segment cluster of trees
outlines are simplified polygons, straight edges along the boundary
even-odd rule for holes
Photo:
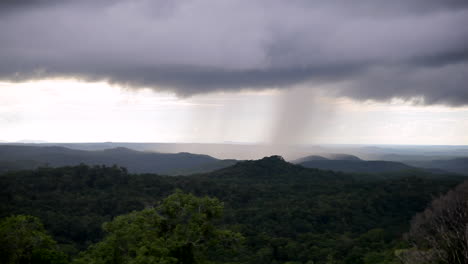
[[[91,246],[73,262],[77,264],[102,263],[122,264],[131,263],[140,264],[173,263],[208,263],[215,260],[218,264],[224,262],[223,258],[230,255],[242,242],[243,237],[238,233],[216,227],[214,222],[222,216],[223,205],[219,200],[211,198],[198,198],[192,195],[183,193],[179,191],[165,199],[159,206],[138,211],[117,217],[113,220],[103,225],[106,235],[102,241]]]
[[[67,263],[67,258],[65,254],[61,252],[56,243],[50,235],[48,235],[41,222],[37,217],[35,217],[24,215],[17,215],[13,216],[7,217],[0,221],[0,263],[11,264],[25,264],[32,263],[43,264],[62,264]]]
[[[5,202],[0,204],[0,218],[16,214],[27,214],[40,218],[49,232],[57,241],[58,247],[77,263],[282,263],[351,263],[356,264],[401,263],[399,259],[410,259],[411,252],[435,250],[433,246],[418,244],[417,250],[411,243],[417,239],[406,241],[400,238],[409,230],[411,217],[424,210],[432,198],[448,191],[463,181],[463,177],[434,175],[419,171],[382,175],[355,175],[305,168],[285,162],[278,156],[255,161],[241,162],[231,167],[210,173],[183,177],[171,177],[152,174],[129,174],[124,168],[82,165],[73,167],[43,168],[31,171],[13,172],[0,175],[0,199]],[[175,188],[200,197],[210,196],[215,198],[201,198],[177,192],[173,195]],[[224,204],[224,217],[221,218],[222,205],[220,201]]]
[[[402,260],[407,263],[418,261],[421,263],[434,263],[463,264],[468,263],[468,181],[461,184],[446,194],[432,201],[430,205],[422,212],[417,214],[412,220],[409,234],[409,238],[415,248],[404,252],[411,257],[405,258],[403,253]]]

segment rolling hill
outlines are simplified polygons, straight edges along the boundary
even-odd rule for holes
[[[340,154],[334,154],[327,158],[322,156],[314,155],[309,156],[293,161],[293,163],[309,168],[313,168],[336,171],[354,173],[386,173],[413,170],[418,169],[400,162],[386,161],[379,160],[375,161],[369,161],[363,160],[354,155]]]
[[[161,153],[137,151],[121,147],[109,149],[92,151],[78,150],[55,146],[44,146],[0,145],[0,172],[22,169],[32,169],[41,166],[57,167],[75,165],[82,163],[89,165],[105,165],[110,166],[115,165],[127,168],[131,173],[153,173],[174,175],[206,172],[231,165],[237,161],[231,160],[220,160],[207,155],[193,154],[184,152],[178,153]]]
[[[460,158],[446,159],[441,159],[426,161],[409,161],[406,163],[423,168],[432,169],[439,169],[447,171],[461,174],[466,175],[468,175],[468,157],[458,157]]]

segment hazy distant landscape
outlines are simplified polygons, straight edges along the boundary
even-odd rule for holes
[[[79,165],[81,163],[89,165],[115,165],[127,168],[131,173],[154,173],[175,175],[180,174],[184,175],[212,171],[233,165],[238,161],[253,159],[259,159],[265,156],[273,155],[282,150],[285,158],[290,157],[301,157],[296,159],[287,159],[293,163],[307,167],[346,172],[371,173],[380,173],[418,170],[424,170],[436,173],[454,173],[468,175],[468,147],[462,146],[378,146],[339,146],[335,145],[321,146],[309,146],[282,148],[263,145],[221,144],[182,144],[160,143],[81,143],[69,144],[65,143],[57,144],[50,143],[32,144],[4,144],[0,144],[0,171],[20,169],[31,169],[43,166],[49,166],[53,167]],[[216,153],[223,153],[219,156],[230,157],[227,159],[219,159]],[[187,152],[198,149],[201,153]],[[357,153],[358,156],[343,153]],[[359,157],[370,157],[367,160]]]

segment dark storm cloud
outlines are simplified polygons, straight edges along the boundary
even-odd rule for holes
[[[0,9],[0,78],[15,81],[61,76],[76,77],[85,80],[104,80],[133,87],[149,87],[162,90],[171,90],[183,96],[219,90],[285,88],[300,84],[319,87],[315,84],[330,83],[329,93],[353,98],[385,100],[393,98],[417,99],[426,104],[468,105],[468,27],[468,0],[412,0],[378,1],[372,0],[350,1],[338,0],[316,1],[293,1],[177,0],[151,1],[147,0],[129,1],[1,1]]]

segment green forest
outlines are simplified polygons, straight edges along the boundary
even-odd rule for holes
[[[259,160],[240,162],[232,166],[212,172],[187,176],[165,176],[153,174],[133,174],[119,166],[93,166],[81,165],[56,168],[42,167],[37,169],[7,172],[0,175],[0,245],[0,263],[190,263],[256,263],[320,264],[463,263],[467,263],[466,238],[448,237],[446,243],[440,236],[440,230],[447,226],[445,234],[458,233],[452,223],[466,222],[468,189],[464,176],[445,174],[435,174],[418,170],[379,174],[342,173],[308,168],[286,162],[278,155]]]

